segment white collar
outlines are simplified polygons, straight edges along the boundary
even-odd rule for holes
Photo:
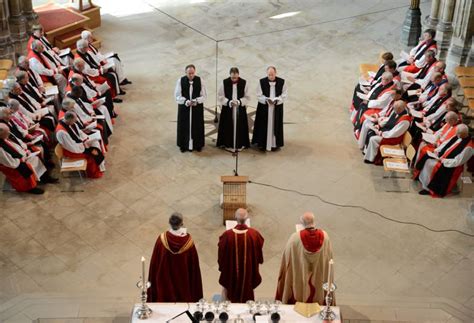
[[[181,228],[177,229],[179,230],[173,230],[171,227],[169,230],[170,233],[176,236],[185,236],[187,233],[187,229],[183,227]]]

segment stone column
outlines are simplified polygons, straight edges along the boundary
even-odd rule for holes
[[[466,66],[474,66],[474,36],[470,38],[472,39],[470,49],[466,62]]]
[[[448,72],[453,70],[457,66],[466,64],[468,54],[472,46],[472,38],[474,35],[474,5],[472,0],[458,0],[454,13],[452,39],[447,58]],[[472,58],[470,64],[473,64]]]
[[[8,21],[9,13],[7,0],[0,0],[0,58],[9,59],[14,59],[14,53],[15,53],[10,33],[9,25]]]
[[[34,13],[32,2],[32,0],[21,0],[23,14],[27,20],[27,33],[29,33],[30,32],[33,25],[38,23],[38,16],[35,11]]]
[[[410,7],[406,14],[404,23],[402,29],[401,39],[401,43],[407,47],[412,47],[418,44],[421,33],[421,13],[419,5],[421,0],[411,0]]]
[[[446,56],[451,42],[452,33],[453,31],[452,24],[456,0],[443,0],[442,3],[440,18],[442,19],[438,22],[437,29],[436,38],[438,45],[438,58],[443,60]]]
[[[8,0],[9,7],[10,13],[9,21],[10,29],[11,36],[13,41],[16,53],[22,53],[26,51],[26,44],[28,39],[27,30],[27,22],[26,18],[22,15],[22,7],[21,0]]]
[[[437,26],[439,21],[440,5],[440,0],[433,0],[432,3],[430,15],[426,17],[425,23],[426,27],[432,29],[436,29]]]

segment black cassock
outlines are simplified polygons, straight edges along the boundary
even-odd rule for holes
[[[269,107],[267,103],[263,104],[258,101],[252,140],[252,144],[256,144],[259,148],[264,149],[267,147],[268,114]],[[276,147],[280,147],[284,146],[283,125],[283,104],[274,105],[273,114],[274,112],[273,133],[275,137]],[[270,87],[269,80],[267,77],[260,79],[260,85],[262,92],[265,97],[270,97]],[[275,97],[279,97],[282,93],[285,80],[280,78],[276,77],[275,92]]]
[[[234,145],[234,123],[233,110],[230,106],[233,96],[233,84],[230,77],[223,81],[223,88],[225,97],[229,100],[227,104],[222,106],[221,111],[218,130],[218,134],[216,146],[219,147],[242,149],[240,148],[248,148],[250,144],[248,126],[248,122],[246,106],[242,105],[240,99],[244,97],[245,95],[246,80],[239,78],[237,85],[237,99],[241,104],[237,107],[235,120],[236,127],[235,136],[235,148]]]
[[[191,138],[193,142],[192,150],[200,150],[205,145],[204,134],[204,107],[202,103],[198,103],[196,106],[188,107],[184,104],[178,104],[177,129],[177,145],[183,150],[190,150],[189,144]],[[201,96],[201,79],[195,75],[191,83],[188,78],[185,76],[180,79],[181,89],[181,95],[188,100],[192,100]],[[190,115],[192,112],[192,117],[190,121]],[[192,93],[189,92],[191,88]]]

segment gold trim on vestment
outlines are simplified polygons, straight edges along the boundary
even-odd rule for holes
[[[183,253],[188,250],[193,246],[193,241],[190,235],[189,238],[185,244],[176,252],[172,251],[169,246],[167,238],[166,233],[162,233],[160,236],[160,238],[165,248],[170,252],[175,255]]]

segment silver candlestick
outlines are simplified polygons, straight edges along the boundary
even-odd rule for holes
[[[140,306],[135,312],[136,317],[142,320],[148,319],[151,315],[152,314],[152,310],[150,309],[146,303],[147,299],[147,290],[151,285],[151,284],[148,280],[146,283],[143,277],[141,280],[137,282],[136,286],[140,289],[141,289],[141,304]]]
[[[331,321],[335,319],[336,318],[336,314],[332,311],[331,306],[331,305],[333,298],[332,294],[337,288],[337,287],[333,282],[330,287],[329,289],[329,283],[325,282],[322,287],[325,292],[326,290],[326,294],[325,299],[326,305],[320,313],[319,312],[319,317],[323,320],[327,320]]]

